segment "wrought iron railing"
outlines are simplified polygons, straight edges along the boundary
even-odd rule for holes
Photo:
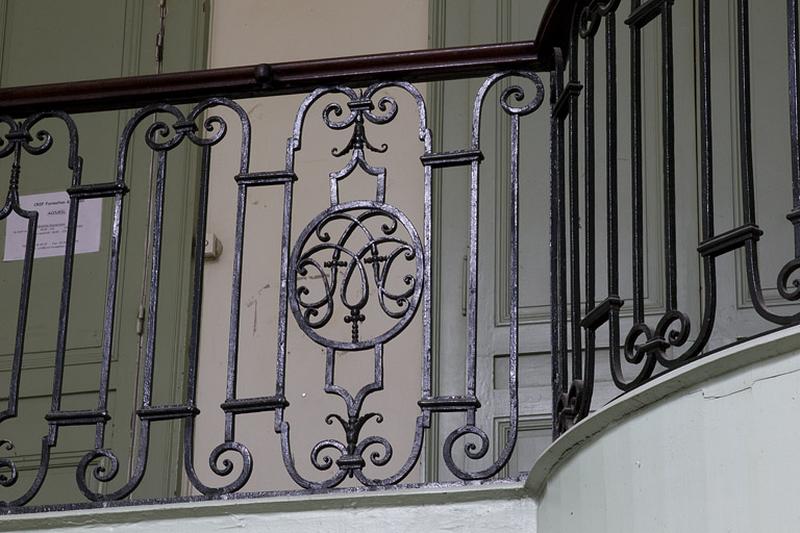
[[[596,332],[607,327],[611,379],[617,388],[627,392],[661,374],[708,354],[718,312],[718,291],[732,292],[734,279],[718,289],[717,259],[742,253],[749,304],[765,322],[762,330],[799,323],[800,312],[773,307],[800,299],[800,282],[795,278],[800,261],[800,231],[800,166],[798,138],[798,1],[753,3],[737,0],[731,18],[724,15],[729,3],[698,0],[694,4],[671,0],[594,0],[574,3],[567,48],[557,54],[553,85],[552,236],[552,325],[554,433],[556,437],[589,413],[595,384]],[[793,256],[778,272],[773,306],[767,306],[757,246],[764,233],[757,223],[753,140],[754,134],[766,139],[789,136],[791,153],[784,154],[792,170],[785,180],[793,205],[787,217],[794,230]],[[696,41],[694,64],[697,86],[699,239],[684,242],[675,236],[685,205],[676,194],[676,128],[676,98],[694,99],[695,83],[678,87],[675,73],[682,60],[676,58],[674,9],[688,6],[695,21],[683,19],[681,25],[697,24],[691,35]],[[728,65],[712,59],[712,25],[716,32],[727,28],[730,20],[732,40],[723,50],[736,59],[733,70],[735,126],[726,142],[738,145],[740,221],[722,232],[715,230],[715,208],[720,202],[715,194],[714,153],[726,139],[712,136],[712,117],[727,117],[726,103],[712,97],[713,71]],[[789,108],[781,107],[788,120],[788,131],[753,131],[751,88],[752,79],[749,23],[753,14],[770,11],[785,24],[783,30],[771,25],[771,32],[786,32],[784,50],[788,49],[788,80],[782,93],[769,94],[775,107],[787,100]],[[644,177],[645,128],[659,128],[662,143],[656,156],[661,166],[662,212],[664,305],[658,316],[645,316],[646,240]],[[620,192],[629,178],[631,225],[630,248],[632,292],[629,328],[621,328],[620,257],[625,253],[620,246]],[[656,122],[645,122],[643,109],[645,66],[643,37],[646,31],[658,35],[655,55],[648,56],[651,65],[658,65],[660,113]],[[686,301],[678,302],[679,282],[693,272],[678,260],[679,251],[696,249],[701,266],[701,305],[699,320],[690,318]],[[604,298],[598,299],[596,273],[598,267],[596,221],[606,218],[606,243],[607,292]],[[596,211],[595,186],[605,174],[606,213]],[[629,56],[619,48],[618,17],[622,17],[628,35]],[[623,176],[618,162],[630,158],[630,176]],[[618,141],[622,128],[630,128],[630,141],[624,144]],[[622,67],[630,77],[630,87],[620,87]],[[776,34],[758,34],[761,43],[775,40]],[[763,181],[764,190],[785,185]],[[625,101],[618,96],[623,88],[630,91]],[[605,170],[595,163],[604,157]],[[761,60],[774,62],[778,54]],[[628,121],[619,119],[627,111]]]
[[[511,365],[508,376],[512,417],[508,442],[495,459],[489,459],[489,436],[475,424],[480,401],[476,394],[476,348],[473,341],[466,356],[465,395],[441,396],[432,389],[431,334],[432,294],[431,173],[436,168],[462,166],[470,170],[472,187],[469,292],[469,330],[475,332],[477,316],[478,184],[481,165],[480,129],[483,107],[496,104],[511,118],[512,155],[511,191],[514,213],[518,204],[519,119],[537,110],[545,99],[544,86],[536,72],[546,67],[532,41],[516,43],[279,64],[0,90],[0,120],[5,128],[0,158],[12,158],[10,182],[0,221],[16,214],[28,223],[7,404],[0,421],[18,418],[29,312],[39,211],[22,207],[19,190],[26,177],[25,164],[60,143],[68,143],[69,209],[50,404],[35,477],[22,485],[14,453],[18,435],[3,434],[0,485],[11,496],[0,496],[3,512],[22,510],[41,491],[65,427],[94,428],[95,436],[75,466],[75,483],[88,503],[71,502],[45,507],[62,509],[128,501],[145,476],[157,424],[180,422],[184,475],[199,498],[240,496],[258,460],[237,437],[237,417],[254,413],[273,413],[284,467],[297,486],[310,492],[334,488],[350,477],[367,488],[393,485],[402,482],[417,464],[435,413],[464,413],[464,423],[452,430],[441,449],[446,465],[456,477],[468,481],[492,478],[505,466],[515,445],[517,422],[517,331],[512,327],[509,339]],[[218,483],[205,483],[195,470],[198,369],[205,262],[200,246],[207,232],[212,153],[234,130],[241,138],[238,172],[234,177],[237,193],[227,370],[218,377],[225,382],[224,429],[207,462]],[[131,192],[129,150],[141,138],[153,157],[154,186],[150,205],[146,312],[141,313],[142,355],[135,412],[131,415],[136,439],[128,462],[109,444],[108,427],[116,414],[109,398],[110,379],[115,370],[114,338],[119,322],[121,243],[125,233],[124,200]],[[159,297],[175,288],[161,286],[167,163],[179,148],[190,144],[200,150],[199,189],[193,236],[191,307],[184,399],[176,404],[163,404],[154,399],[154,381],[167,370],[158,366]],[[276,378],[274,390],[258,397],[240,396],[237,386],[242,358],[263,358],[263,353],[240,353],[240,339],[244,254],[247,194],[260,187],[281,189],[281,241],[273,244],[280,275],[277,336],[273,349]],[[84,200],[101,198],[112,202],[108,274],[102,323],[102,356],[96,377],[96,408],[70,409],[63,406],[70,319],[75,313],[73,282],[79,219]],[[310,452],[310,465],[328,477],[306,477],[297,466],[285,413],[291,409],[285,393],[288,321],[326,352],[324,392],[342,399],[344,414],[331,413],[324,421],[341,425],[342,437],[320,440]],[[383,436],[362,434],[368,421],[382,421],[384,415],[364,409],[367,399],[384,388],[383,350],[414,319],[422,321],[422,382],[412,401],[419,406],[410,454],[392,474],[374,474],[367,469],[386,466],[394,454],[392,444]],[[371,142],[372,129],[392,122],[402,109],[388,88],[412,98],[422,152],[419,169],[424,197],[423,218],[415,223],[393,203],[386,169],[372,164],[371,155],[388,150]],[[350,132],[350,143],[331,152],[346,162],[328,178],[330,205],[301,228],[293,228],[292,212],[298,175],[295,162],[311,107],[323,105],[322,121],[328,129]],[[460,151],[434,152],[425,100],[413,82],[486,76],[473,101],[471,143]],[[252,121],[236,98],[308,93],[298,108],[286,147],[285,166],[272,170],[255,170],[251,162]],[[82,177],[83,161],[75,113],[137,108],[119,139],[113,180],[87,184]],[[353,391],[338,383],[334,365],[344,352],[371,352],[374,378]],[[356,169],[371,177],[374,189],[365,198],[349,199],[338,188]],[[472,460],[488,459],[480,468],[465,468],[452,459],[456,445]],[[514,223],[510,275],[517,286],[518,231]],[[50,132],[55,120],[66,127],[66,139]],[[488,91],[500,86],[499,102],[486,103]],[[528,81],[527,89],[504,82],[517,77]],[[345,336],[331,324],[343,321],[349,328]],[[177,105],[196,102],[187,111]],[[479,442],[465,444],[467,435]]]
[[[467,483],[492,478],[507,464],[517,442],[519,415],[519,162],[526,143],[520,134],[520,121],[540,107],[546,95],[540,73],[550,78],[550,263],[554,436],[560,435],[592,409],[597,347],[596,332],[607,326],[610,373],[615,386],[624,392],[708,352],[716,314],[717,258],[743,248],[750,296],[756,312],[769,322],[783,326],[800,322],[800,313],[779,315],[765,306],[759,271],[751,145],[748,0],[738,0],[738,89],[742,224],[722,233],[715,233],[711,122],[712,111],[709,0],[697,0],[701,238],[693,244],[702,262],[703,300],[698,333],[691,335],[692,321],[678,301],[678,240],[676,236],[675,91],[671,0],[632,1],[626,24],[630,30],[630,107],[632,312],[629,331],[622,336],[620,273],[619,122],[616,18],[622,1],[560,1],[549,4],[535,43],[529,42],[245,67],[198,72],[0,90],[0,120],[6,129],[0,157],[13,160],[7,197],[0,221],[15,213],[27,221],[27,239],[22,270],[7,407],[0,415],[0,437],[6,450],[0,486],[19,493],[1,503],[5,513],[21,509],[41,491],[62,429],[74,426],[95,428],[95,438],[75,466],[77,487],[92,506],[128,501],[146,473],[153,425],[180,421],[184,473],[199,499],[261,495],[244,491],[257,459],[237,437],[237,417],[253,413],[272,413],[285,468],[293,482],[306,491],[329,490],[351,478],[367,488],[400,484],[417,465],[435,414],[462,413],[464,421],[448,433],[439,451],[453,476]],[[207,460],[218,483],[208,484],[195,472],[198,373],[204,264],[201,251],[194,251],[185,395],[178,404],[162,404],[153,399],[153,383],[158,374],[156,333],[158,320],[166,164],[178,146],[192,145],[202,153],[193,241],[205,241],[212,152],[234,129],[241,138],[239,160],[229,333],[221,440]],[[14,435],[3,434],[3,421],[18,417],[19,389],[24,364],[38,212],[21,208],[19,194],[26,160],[47,153],[56,137],[38,127],[46,119],[66,125],[70,173],[69,212],[50,404],[35,478],[22,490],[13,454]],[[478,345],[479,183],[481,179],[481,117],[487,105],[497,105],[507,118],[510,142],[508,192],[510,206],[508,368],[508,438],[489,458],[490,438],[477,422]],[[115,415],[109,404],[109,381],[113,365],[124,200],[129,193],[128,149],[139,138],[153,155],[155,175],[149,247],[148,307],[142,330],[144,347],[135,420],[136,444],[126,467],[106,440],[107,425]],[[465,307],[468,336],[463,395],[439,395],[432,385],[432,243],[432,171],[446,166],[469,169],[469,229]],[[275,387],[263,396],[241,397],[236,387],[243,358],[264,356],[240,352],[243,263],[248,192],[263,187],[281,190],[281,241],[274,246],[280,275],[277,336],[274,343]],[[95,409],[62,408],[77,228],[82,199],[109,198],[113,212]],[[645,234],[643,184],[642,31],[660,21],[663,220],[665,306],[652,327],[645,312]],[[327,478],[306,477],[297,467],[286,414],[291,409],[286,394],[288,324],[292,323],[325,353],[325,392],[342,400],[345,414],[329,414],[326,423],[338,422],[343,438],[321,440],[311,449],[310,464]],[[371,469],[388,465],[394,450],[386,437],[361,435],[366,423],[383,416],[365,409],[366,399],[384,388],[383,351],[415,319],[422,323],[422,383],[411,401],[419,407],[410,453],[392,473],[376,475]],[[387,89],[403,93],[412,101],[421,149],[422,217],[417,224],[393,204],[386,169],[372,163],[372,155],[388,150],[371,142],[372,131],[393,121],[402,108]],[[295,162],[311,106],[322,105],[324,126],[351,134],[348,144],[331,152],[347,162],[330,173],[327,193],[331,204],[298,228],[292,218],[298,175]],[[413,82],[485,77],[473,98],[470,144],[454,151],[434,151],[426,101]],[[281,169],[256,170],[251,167],[251,118],[235,98],[307,93],[297,111]],[[115,178],[105,183],[84,184],[76,113],[137,108],[119,140]],[[787,218],[795,225],[796,256],[778,273],[778,292],[788,301],[800,300],[800,283],[790,281],[800,262],[800,159],[798,147],[798,74],[797,0],[788,0],[790,124],[794,208]],[[601,129],[605,151],[607,296],[597,301],[597,146]],[[344,352],[370,352],[373,380],[352,391],[336,381],[335,361]],[[604,24],[605,127],[595,127],[595,42]],[[357,169],[374,179],[367,199],[348,199],[339,186]],[[383,329],[366,328],[366,321],[377,316]],[[346,336],[331,326],[335,321],[348,325]],[[455,448],[463,447],[464,463],[453,459]],[[493,87],[498,99],[486,99]],[[186,112],[177,104],[193,104]]]

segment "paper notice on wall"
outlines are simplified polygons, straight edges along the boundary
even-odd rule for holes
[[[34,258],[60,256],[65,255],[69,215],[70,199],[66,191],[20,196],[20,205],[25,210],[38,212],[38,220]],[[100,248],[102,213],[102,198],[80,200],[75,249],[75,254],[98,252]],[[6,220],[5,242],[3,262],[23,260],[25,256],[29,220],[13,213]]]

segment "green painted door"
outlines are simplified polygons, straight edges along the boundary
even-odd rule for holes
[[[509,273],[510,202],[508,197],[510,140],[509,118],[497,103],[501,89],[521,80],[515,79],[492,90],[485,99],[481,125],[481,149],[485,157],[481,167],[478,275],[477,394],[481,403],[477,424],[489,436],[490,450],[480,462],[467,458],[462,445],[453,446],[453,457],[458,467],[473,472],[486,468],[498,459],[509,439],[510,418],[508,381],[510,308]],[[519,432],[515,451],[500,476],[515,476],[529,468],[537,454],[551,441],[549,351],[549,302],[548,225],[542,214],[548,213],[549,111],[545,103],[537,112],[520,120],[520,188],[520,307],[519,311],[520,411]],[[469,251],[469,171],[467,167],[443,169],[433,174],[434,302],[434,381],[438,395],[463,394],[467,343],[467,259]],[[532,39],[548,1],[506,0],[495,2],[448,0],[433,0],[430,5],[431,46],[458,46]],[[430,92],[435,149],[453,150],[469,146],[472,104],[483,79],[437,83]],[[435,421],[429,445],[427,475],[430,480],[454,480],[441,458],[446,437],[464,422],[462,413],[442,413]],[[549,96],[549,76],[542,72],[541,76]],[[527,95],[533,88],[523,83]]]
[[[551,441],[552,390],[551,386],[549,221],[549,73],[540,73],[548,94],[544,105],[520,122],[519,361],[519,430],[515,451],[503,473],[513,477],[526,472]],[[509,120],[497,104],[499,89],[487,97],[481,131],[482,162],[480,196],[479,316],[477,337],[478,393],[482,406],[478,413],[478,425],[488,433],[492,448],[482,462],[469,460],[459,446],[454,454],[459,465],[476,471],[494,461],[507,443],[510,418],[508,382],[510,309],[509,252],[510,205],[508,196],[510,139]],[[436,385],[440,394],[462,394],[467,333],[466,307],[469,181],[463,168],[451,168],[434,175],[434,273],[435,300],[434,333]],[[697,239],[696,137],[694,127],[692,2],[677,2],[675,8],[675,76],[681,92],[676,103],[676,142],[678,191],[682,206],[677,231],[681,282],[678,289],[681,309],[694,318],[700,315],[699,261],[695,251]],[[431,1],[432,46],[452,46],[533,39],[548,1],[506,0],[495,2],[448,0]],[[664,249],[663,222],[661,126],[648,128],[643,150],[645,182],[645,311],[650,323],[665,313]],[[621,332],[632,328],[632,263],[630,257],[631,230],[629,100],[630,75],[627,68],[629,30],[618,30],[619,142],[620,286],[622,298],[629,303],[621,310]],[[434,132],[445,151],[469,145],[471,103],[482,80],[439,83],[431,92]],[[605,109],[603,29],[595,41],[596,192],[595,199],[597,301],[606,295],[605,187],[604,132]],[[660,33],[651,26],[643,33],[643,58],[647,68],[642,78],[646,124],[661,124]],[[610,378],[608,328],[601,328],[596,335],[594,410],[619,393]],[[432,479],[449,480],[452,476],[437,456],[448,433],[459,426],[461,414],[443,414],[433,435],[428,471]],[[583,102],[581,98],[579,145],[583,146]],[[579,172],[583,173],[583,152],[581,147]],[[630,4],[624,3],[619,13],[626,13]],[[580,209],[584,209],[582,185]],[[582,244],[582,266],[586,262]]]
[[[521,121],[519,372],[521,413],[518,444],[506,470],[509,475],[526,472],[550,441],[551,382],[548,223],[548,105]],[[757,222],[765,234],[758,242],[764,303],[777,315],[792,316],[799,304],[785,300],[777,288],[777,273],[792,257],[792,225],[775,213],[789,213],[792,208],[787,80],[786,6],[779,2],[752,2],[749,12],[754,176]],[[485,159],[482,168],[480,250],[490,250],[480,259],[479,288],[478,373],[489,378],[478,382],[482,409],[478,423],[490,435],[494,457],[507,440],[508,304],[508,201],[503,195],[508,172],[503,163],[510,145],[500,113],[481,124]],[[676,224],[679,309],[693,322],[687,343],[667,355],[673,358],[686,351],[700,331],[703,309],[702,263],[697,248],[701,234],[699,80],[698,74],[697,1],[677,1],[672,9],[674,67]],[[434,264],[436,385],[440,394],[460,394],[463,381],[466,334],[466,268],[454,268],[467,253],[469,183],[462,169],[453,168],[434,175],[434,256],[441,264]],[[642,29],[642,71],[644,238],[644,316],[651,327],[666,313],[666,297],[663,165],[663,99],[661,28],[657,20]],[[713,128],[715,227],[718,234],[743,225],[739,142],[736,2],[711,2],[711,75]],[[431,0],[432,46],[454,46],[533,38],[547,0],[503,0],[495,1]],[[620,312],[622,341],[633,326],[632,305],[633,292],[630,75],[630,30],[623,22],[631,13],[631,2],[623,2],[616,13],[619,230],[620,296],[627,302]],[[748,287],[746,258],[742,249],[717,260],[716,319],[706,350],[715,349],[775,327],[758,316]],[[605,91],[605,21],[594,40],[595,134],[595,272],[597,302],[607,294],[606,250]],[[430,90],[434,132],[445,151],[467,146],[470,116],[466,113],[479,81],[439,83]],[[597,331],[594,410],[621,393],[611,381],[609,365],[610,340],[606,326]],[[451,475],[437,458],[443,441],[462,415],[441,415],[429,456],[428,471],[431,479],[451,479]],[[579,134],[580,216],[584,216],[584,90],[579,99]],[[582,39],[578,59],[579,80],[585,84],[584,63],[585,46]],[[585,247],[581,242],[581,277],[586,263]],[[485,466],[468,461],[462,452],[459,465]],[[634,376],[640,366],[622,366]]]
[[[157,65],[156,38],[162,20],[159,0],[0,0],[0,86],[12,86],[198,69],[205,67],[208,5],[202,0],[170,0],[166,7],[163,60]],[[138,129],[130,151],[126,182],[130,190],[125,199],[118,292],[109,392],[109,420],[105,445],[120,458],[119,472],[112,482],[100,484],[88,473],[89,486],[101,492],[112,492],[127,482],[137,428],[135,409],[140,399],[141,309],[147,309],[146,275],[151,267],[147,241],[152,155],[142,139],[149,121]],[[14,448],[2,454],[16,463],[20,475],[11,488],[0,487],[0,501],[11,501],[29,490],[40,467],[41,443],[49,428],[43,416],[50,410],[54,359],[64,258],[62,254],[34,259],[17,416],[0,422],[0,439],[13,440]],[[184,148],[171,152],[166,185],[165,210],[153,405],[182,402],[189,294],[197,152]],[[100,251],[76,254],[66,347],[62,410],[89,410],[97,408],[113,204],[113,199],[101,199]],[[84,184],[112,182],[115,177],[118,138],[133,111],[76,114]],[[60,427],[57,445],[53,447],[45,483],[32,504],[84,501],[76,485],[76,464],[95,444],[95,425]],[[53,136],[53,147],[45,154],[35,157],[22,153],[20,196],[65,191],[70,184],[71,172],[67,167],[67,130],[59,120],[49,119],[40,124]],[[174,495],[181,491],[178,423],[154,423],[147,472],[134,497]],[[23,261],[3,261],[0,265],[0,407],[6,409],[13,359]],[[0,161],[1,188],[4,200],[11,171],[11,157]],[[0,252],[5,248],[7,219],[0,222]]]

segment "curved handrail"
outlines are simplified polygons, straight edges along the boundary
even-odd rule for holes
[[[195,71],[0,88],[0,113],[17,117],[48,109],[58,109],[73,113],[141,107],[154,103],[185,103],[223,94],[232,99],[308,92],[321,85],[364,85],[378,81],[395,80],[418,82],[485,76],[498,71],[521,69],[535,71],[552,70],[554,47],[567,48],[570,22],[574,10],[588,4],[592,0],[550,0],[539,24],[535,40],[507,43],[400,52],[230,67]]]
[[[134,108],[156,103],[188,103],[223,94],[231,99],[305,93],[318,87],[342,85],[359,86],[382,81],[401,81],[418,82],[485,76],[500,71],[520,69],[543,70],[547,65],[540,64],[534,40],[508,43],[410,51],[232,67],[182,72],[4,88],[0,89],[0,114],[16,117],[47,109],[58,109],[71,113]]]
[[[553,57],[552,52],[554,48],[568,49],[573,13],[577,10],[591,3],[592,0],[550,0],[546,7],[535,38],[535,51],[541,64],[549,69],[553,67]]]

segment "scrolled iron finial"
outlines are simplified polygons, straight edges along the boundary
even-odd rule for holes
[[[0,474],[0,485],[4,487],[10,487],[14,485],[18,479],[18,470],[14,461],[9,458],[0,458],[0,468],[6,468],[9,470],[8,474],[4,473]],[[12,451],[15,446],[10,440],[2,439],[0,442],[0,447],[4,447],[6,451]]]
[[[578,16],[578,32],[581,38],[585,39],[594,36],[598,30],[601,19],[610,13],[615,12],[619,5],[621,0],[594,0],[583,8]]]

